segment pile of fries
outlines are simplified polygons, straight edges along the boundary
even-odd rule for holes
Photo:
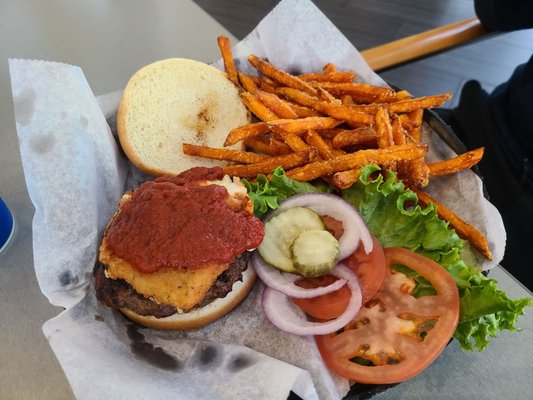
[[[253,55],[249,55],[248,61],[258,72],[258,76],[247,75],[236,69],[229,39],[221,35],[218,42],[228,77],[237,87],[243,102],[257,120],[229,132],[224,145],[229,146],[243,141],[248,151],[183,144],[184,154],[233,162],[223,170],[229,175],[254,179],[259,174],[269,174],[280,165],[288,177],[300,181],[308,181],[321,178],[340,189],[348,188],[359,180],[360,169],[371,162],[397,172],[398,176],[408,187],[416,192],[421,204],[435,203],[440,217],[448,221],[461,237],[469,241],[488,259],[493,258],[484,235],[421,190],[434,177],[449,174],[470,168],[481,160],[484,148],[470,151],[448,160],[426,164],[427,144],[421,143],[421,131],[424,109],[440,106],[452,97],[450,93],[416,98],[406,91],[354,82],[357,73],[350,71],[339,71],[334,64],[326,64],[321,72],[292,75]]]

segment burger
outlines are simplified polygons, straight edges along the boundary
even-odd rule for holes
[[[260,245],[264,234],[262,222],[253,215],[253,206],[240,179],[224,175],[221,167],[194,167],[175,176],[162,176],[144,183],[136,189],[125,194],[120,201],[118,209],[105,229],[94,271],[96,297],[100,303],[118,310],[130,319],[144,326],[161,329],[183,330],[201,327],[223,316],[237,306],[247,295],[255,282],[255,271],[247,266],[251,251]]]

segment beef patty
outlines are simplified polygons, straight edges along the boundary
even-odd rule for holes
[[[170,316],[177,313],[177,309],[173,306],[156,302],[135,291],[133,287],[124,280],[120,279],[115,280],[105,277],[105,265],[97,261],[93,273],[95,280],[96,296],[99,302],[112,308],[126,308],[131,310],[140,315],[146,316],[151,315],[157,318],[162,318]],[[220,275],[207,293],[204,298],[195,308],[203,307],[215,300],[226,296],[231,290],[234,283],[242,279],[242,274],[247,268],[248,261],[251,255],[251,252],[245,252],[234,259],[227,270]]]

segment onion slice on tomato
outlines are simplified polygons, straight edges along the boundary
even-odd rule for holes
[[[340,279],[327,286],[308,289],[296,285],[293,283],[303,278],[301,276],[294,274],[283,272],[273,267],[264,261],[258,252],[255,252],[252,259],[252,263],[257,274],[264,284],[270,288],[282,293],[290,297],[297,298],[310,298],[319,296],[330,293],[339,289],[346,284],[346,279]]]
[[[373,250],[373,242],[371,234],[362,217],[355,208],[339,196],[327,193],[302,193],[290,197],[280,203],[280,207],[272,216],[287,208],[296,207],[307,207],[314,211],[321,216],[327,215],[342,222],[344,232],[339,240],[340,254],[339,259],[343,260],[357,250],[360,240],[364,247],[365,253],[368,254]]]
[[[362,296],[360,287],[356,275],[347,267],[342,264],[337,264],[330,273],[342,279],[346,279],[346,283],[351,292],[351,297],[348,305],[346,309],[340,316],[335,319],[324,322],[317,322],[309,321],[295,310],[295,307],[287,296],[282,293],[267,287],[263,290],[262,305],[265,314],[272,324],[281,330],[290,333],[298,335],[326,335],[337,331],[347,325],[356,316],[360,309],[362,302]]]

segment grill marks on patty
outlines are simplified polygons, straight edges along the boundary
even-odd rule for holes
[[[162,318],[170,316],[177,313],[177,309],[173,306],[156,302],[136,292],[125,280],[119,279],[110,279],[105,276],[105,264],[97,262],[93,272],[95,278],[96,296],[101,303],[112,308],[126,308],[131,310],[140,315],[146,316],[151,315],[157,318]],[[202,307],[210,303],[218,298],[223,298],[230,292],[234,283],[242,279],[242,273],[246,270],[248,261],[252,253],[246,252],[241,255],[236,257],[230,265],[228,269],[223,272],[209,290],[204,298],[196,307]]]

